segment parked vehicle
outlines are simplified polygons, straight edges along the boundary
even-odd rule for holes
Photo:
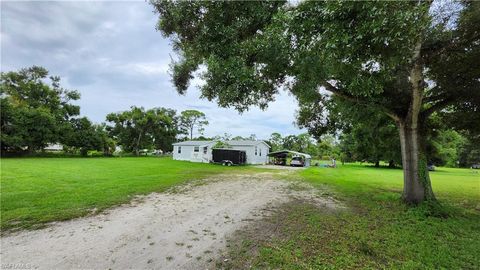
[[[474,169],[480,169],[480,164],[473,164],[471,168]]]
[[[246,151],[227,149],[212,149],[212,159],[214,163],[216,163],[221,164],[225,166],[238,165],[245,164],[246,162]]]
[[[304,165],[304,161],[302,157],[298,156],[294,156],[293,158],[292,156],[292,159],[290,163],[291,166],[298,166],[303,167]]]
[[[286,166],[287,164],[287,158],[285,157],[281,157],[279,158],[274,158],[274,165]]]

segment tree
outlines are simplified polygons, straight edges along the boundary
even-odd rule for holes
[[[466,144],[467,140],[459,133],[453,130],[441,130],[435,138],[433,138],[432,143],[431,151],[435,153],[430,153],[430,161],[436,165],[441,166],[458,167],[460,162],[459,160],[462,149]]]
[[[401,164],[401,160],[400,143],[396,135],[398,131],[396,127],[393,123],[388,125],[383,126],[379,125],[382,122],[371,122],[367,124],[363,123],[353,126],[349,133],[346,133],[343,138],[344,139],[350,142],[350,148],[348,148],[348,152],[353,155],[355,161],[364,161],[374,163],[376,167],[380,167],[380,162],[384,161],[388,162],[390,167],[395,167],[395,164]]]
[[[130,111],[126,111],[118,113],[111,113],[107,115],[107,121],[114,125],[108,127],[109,132],[126,151],[133,152],[138,156],[141,149],[150,149],[154,147],[164,147],[170,149],[171,145],[178,133],[177,121],[174,110],[162,108],[157,108],[146,110],[142,107],[138,107],[132,106]]]
[[[382,160],[388,162],[391,167],[401,163],[401,159],[400,142],[397,137],[398,129],[393,121],[387,116],[380,112],[375,108],[355,107],[350,103],[339,100],[333,104],[329,104],[330,118],[330,123],[328,128],[330,132],[340,132],[342,140],[349,142],[342,148],[347,152],[345,157],[349,156],[348,160],[365,161],[374,163],[377,168]],[[315,115],[311,114],[307,111],[301,111],[302,118],[299,118],[299,126],[307,128],[312,134],[320,134],[324,131],[321,123],[314,122],[320,119]],[[316,130],[320,125],[320,131]]]
[[[113,138],[109,136],[106,124],[104,123],[100,124],[94,125],[96,134],[100,139],[102,143],[101,144],[101,149],[103,152],[104,156],[112,156],[116,149],[116,142]]]
[[[228,149],[232,148],[230,144],[228,144],[228,141],[222,141],[218,140],[214,145],[212,148]]]
[[[267,142],[271,147],[271,152],[283,150],[291,150],[300,152],[307,153],[313,156],[317,156],[318,154],[319,146],[308,133],[305,133],[297,135],[288,135],[282,138],[281,134],[275,132],[271,134],[271,136]]]
[[[310,149],[311,149],[314,143],[314,142],[310,134],[306,133],[302,133],[302,134],[297,135],[297,151],[307,153],[309,148]]]
[[[326,157],[330,158],[333,154],[335,145],[334,141],[334,137],[330,135],[324,135],[319,138],[319,140],[317,144],[317,154],[321,159],[328,158]]]
[[[34,66],[16,71],[1,73],[0,86],[0,95],[2,109],[1,132],[1,137],[2,151],[19,151],[25,148],[30,152],[42,149],[49,143],[56,143],[61,141],[65,132],[70,126],[69,120],[74,116],[79,115],[79,106],[69,103],[74,100],[78,100],[81,97],[77,91],[67,90],[60,86],[60,78],[54,76],[48,77],[48,72],[45,68]]]
[[[72,147],[79,150],[82,156],[87,156],[89,150],[96,150],[100,151],[104,150],[104,141],[105,139],[94,124],[86,117],[71,119],[72,129],[65,136],[63,140],[63,144],[68,147]]]
[[[190,140],[194,139],[193,138],[193,132],[195,127],[199,134],[203,134],[204,128],[204,126],[208,125],[208,122],[204,113],[196,110],[186,110],[181,112],[180,119],[180,126],[181,128],[185,133],[190,135]]]
[[[452,128],[458,131],[466,141],[459,151],[459,166],[464,167],[469,167],[475,164],[480,164],[480,125],[472,125],[472,123],[480,123],[480,113],[472,114],[471,111],[474,107],[468,104],[463,104],[463,106],[459,106],[442,111],[439,113],[439,117],[443,122],[442,128],[445,129]]]
[[[299,150],[299,145],[297,137],[294,135],[288,135],[283,138],[282,146],[283,149],[297,151]]]
[[[348,134],[344,134],[340,135],[340,142],[338,148],[340,153],[339,156],[340,160],[343,164],[346,162],[352,162],[357,160],[355,150],[355,142],[352,136],[351,136],[347,133]]]
[[[179,132],[179,118],[176,113],[176,111],[172,109],[162,108],[156,108],[152,110],[156,115],[159,121],[153,126],[152,135],[154,139],[154,144],[156,149],[160,149],[164,151],[173,151],[173,146],[172,144],[176,141],[176,137]]]
[[[309,149],[312,150],[314,144],[312,139],[310,135],[307,133],[302,133],[304,134],[294,135],[289,135],[285,136],[282,140],[281,149],[285,149],[290,150],[301,152],[308,152]],[[314,155],[317,153],[309,153]]]
[[[273,152],[283,150],[283,139],[280,133],[273,132],[275,133],[272,133],[269,139],[269,142],[271,146],[271,152]]]
[[[477,114],[480,106],[480,39],[478,29],[480,22],[480,2],[460,2],[448,17],[437,11],[442,2],[432,5],[432,1],[398,2],[323,2],[305,1],[295,5],[285,2],[189,2],[152,1],[153,6],[159,14],[158,29],[166,36],[172,38],[174,49],[179,53],[180,59],[172,65],[173,81],[180,94],[185,92],[194,72],[202,65],[206,67],[203,77],[206,83],[201,87],[202,97],[217,101],[219,105],[225,107],[232,106],[241,111],[253,105],[265,108],[282,86],[288,89],[296,96],[301,106],[313,107],[319,117],[328,118],[324,105],[334,97],[349,101],[355,106],[375,107],[394,121],[399,130],[404,178],[403,200],[409,203],[419,203],[425,200],[435,200],[428,173],[425,140],[428,127],[426,123],[430,115],[446,110],[463,110],[469,114]]]
[[[0,108],[1,118],[0,116],[1,126],[1,131],[0,135],[1,141],[1,148],[2,152],[9,150],[19,151],[24,144],[23,137],[16,131],[18,124],[16,124],[18,115],[17,114],[18,111],[8,99],[4,97],[0,97],[0,101],[1,103]]]
[[[464,138],[467,138],[466,142],[461,149],[458,156],[459,160],[459,166],[462,167],[469,167],[473,165],[474,164],[480,164],[480,147],[479,138],[473,138],[465,136]]]

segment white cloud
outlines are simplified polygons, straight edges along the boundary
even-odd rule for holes
[[[134,70],[136,72],[141,73],[147,75],[163,74],[167,74],[167,73],[169,69],[169,64],[167,63],[163,64],[153,63],[132,63],[134,64],[129,64],[125,66],[127,67],[125,68]]]
[[[283,134],[296,134],[302,132],[292,125],[297,104],[294,98],[283,92],[277,98],[264,112],[256,108],[241,114],[230,108],[219,108],[215,103],[200,99],[200,92],[197,87],[205,82],[197,77],[191,82],[191,86],[186,95],[179,95],[173,87],[168,72],[171,56],[174,56],[170,44],[155,28],[157,17],[146,2],[2,2],[1,21],[2,71],[17,69],[33,65],[45,66],[52,74],[61,76],[65,87],[79,90],[82,96],[79,102],[82,114],[97,122],[104,121],[107,113],[125,110],[133,105],[147,107],[168,107],[181,111],[187,109],[197,109],[205,112],[210,123],[205,132],[208,136],[220,135],[226,132],[235,135],[248,136],[253,133],[260,138],[266,138],[273,132],[279,132]]]

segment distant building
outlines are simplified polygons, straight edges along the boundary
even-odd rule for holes
[[[212,149],[215,145],[217,141],[185,141],[183,142],[173,143],[173,160],[182,160],[207,163],[211,162],[212,158]],[[268,161],[268,157],[270,146],[263,141],[245,140],[232,140],[223,142],[228,145],[230,149],[245,151],[247,159],[247,164],[266,164]]]
[[[63,145],[61,144],[48,144],[44,149],[45,151],[54,152],[63,151]]]

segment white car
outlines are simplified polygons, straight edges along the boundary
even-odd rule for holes
[[[304,166],[304,162],[302,158],[298,156],[294,156],[291,161],[290,164],[292,166],[298,166],[302,167]]]

